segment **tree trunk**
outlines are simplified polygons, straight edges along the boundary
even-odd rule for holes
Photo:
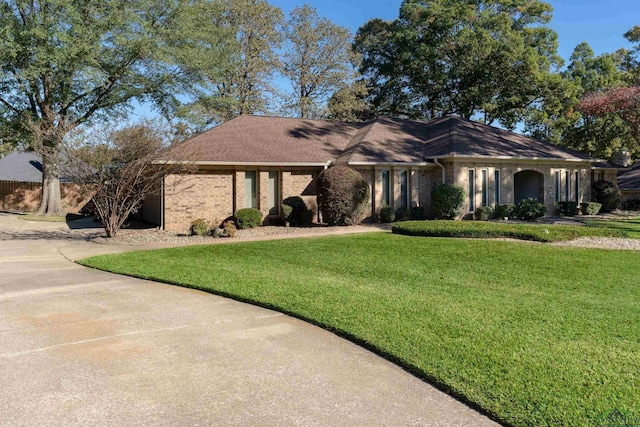
[[[42,198],[40,206],[36,215],[51,216],[61,216],[65,215],[61,200],[60,181],[60,175],[57,155],[43,154],[42,157],[43,172],[42,189]]]

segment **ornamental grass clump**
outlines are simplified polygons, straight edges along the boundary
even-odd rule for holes
[[[322,171],[318,177],[317,186],[317,190],[318,194],[317,198],[319,208],[323,216],[324,221],[331,225],[336,225],[343,226],[357,224],[360,222],[366,208],[370,196],[368,184],[361,174],[348,166],[336,165]]]

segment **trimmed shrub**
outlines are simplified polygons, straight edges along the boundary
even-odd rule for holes
[[[578,211],[578,203],[573,201],[560,201],[562,202],[558,202],[558,207],[561,215],[569,216],[573,216],[577,215]]]
[[[584,202],[586,203],[581,203],[581,211],[583,215],[597,215],[599,212],[602,206],[600,203],[594,202]]]
[[[498,205],[495,210],[495,218],[500,219],[508,218],[512,218],[516,216],[515,211],[515,205],[513,204],[504,204],[502,205]]]
[[[602,203],[601,212],[610,212],[618,208],[621,198],[620,192],[614,184],[605,180],[600,180],[593,182],[592,187],[593,192],[592,196],[595,202]]]
[[[190,226],[190,235],[207,236],[209,233],[209,227],[207,223],[204,219],[200,218],[193,221]]]
[[[404,207],[399,207],[395,212],[395,220],[398,221],[406,221],[410,219],[410,214],[408,209]]]
[[[477,220],[487,221],[493,217],[493,208],[490,206],[483,206],[477,208],[474,213],[474,218]]]
[[[324,170],[319,175],[317,181],[317,194],[318,205],[324,220],[330,225],[351,225],[359,223],[369,201],[369,187],[366,181],[359,172],[347,166],[337,165]]]
[[[395,214],[393,207],[389,206],[383,206],[380,210],[379,214],[380,222],[383,223],[390,223],[394,222],[396,217]]]
[[[426,218],[426,212],[424,207],[413,206],[411,210],[411,219],[418,220],[425,220]]]
[[[302,198],[298,196],[293,196],[286,198],[283,202],[283,210],[285,206],[289,206],[292,210],[289,216],[289,221],[292,226],[302,226],[307,225],[311,223],[313,219],[313,211],[310,210]]]
[[[453,219],[459,215],[465,198],[465,192],[461,187],[450,184],[437,184],[432,191],[432,202],[436,219]]]
[[[262,224],[262,213],[258,209],[252,208],[244,208],[236,211],[235,215],[238,226],[238,228],[242,229],[258,227]]]
[[[545,215],[546,213],[546,206],[534,198],[528,198],[521,201],[516,205],[515,210],[517,218],[527,221],[532,221]]]
[[[223,236],[226,237],[235,237],[237,229],[233,222],[234,221],[227,221],[223,223],[223,229],[224,233]]]
[[[287,204],[283,204],[282,207],[282,215],[285,222],[290,222],[290,218],[293,211],[293,207]]]
[[[632,210],[636,211],[640,210],[640,198],[635,198],[623,202],[622,205],[623,209],[628,210]]]

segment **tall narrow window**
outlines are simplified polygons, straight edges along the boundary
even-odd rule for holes
[[[391,206],[391,191],[390,172],[387,170],[382,170],[382,204],[386,206]]]
[[[250,208],[257,208],[257,171],[245,171],[245,207]]]
[[[268,206],[270,215],[278,215],[280,208],[280,175],[279,171],[269,171],[268,188]]]
[[[482,206],[488,206],[488,172],[486,169],[481,170],[482,190]]]
[[[575,179],[574,178],[575,184],[574,193],[575,197],[575,201],[578,202],[580,201],[580,175],[579,171],[575,171],[574,173]]]
[[[561,198],[561,176],[560,171],[556,170],[555,173],[555,202],[559,202]]]
[[[565,201],[569,201],[570,199],[570,184],[571,178],[570,171],[567,170],[565,173]]]
[[[408,172],[406,171],[402,171],[400,175],[401,187],[401,207],[409,209],[409,195],[408,176]]]
[[[604,171],[599,171],[598,174],[598,180],[604,180]]]
[[[494,173],[494,178],[495,204],[496,206],[500,204],[501,194],[501,189],[500,170],[496,169]]]
[[[474,212],[476,207],[475,206],[475,171],[474,169],[469,169],[468,184],[469,184],[468,188],[469,200],[469,210],[470,212]]]

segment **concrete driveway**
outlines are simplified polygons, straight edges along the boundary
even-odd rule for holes
[[[66,258],[121,250],[85,241],[85,235],[96,230],[69,230],[66,225],[20,221],[14,215],[0,214],[0,426],[121,425],[262,426],[475,426],[496,424],[383,359],[324,330],[276,312],[197,291],[95,271],[77,265]]]

